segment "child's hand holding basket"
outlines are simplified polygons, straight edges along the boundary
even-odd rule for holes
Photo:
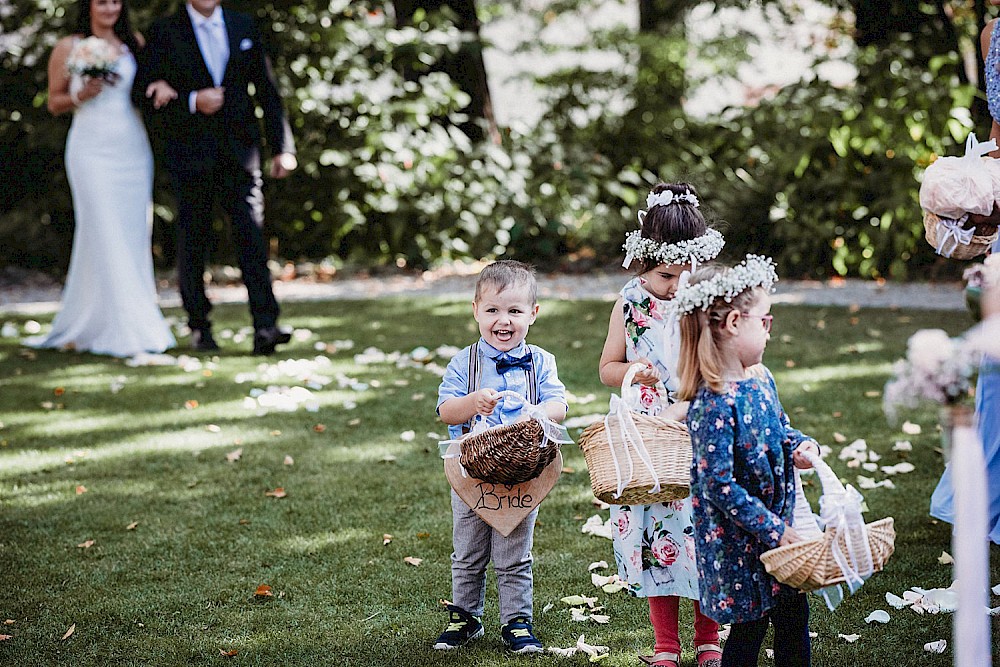
[[[686,425],[679,422],[640,412],[656,406],[644,405],[644,397],[651,395],[632,383],[635,377],[645,366],[633,363],[623,379],[620,398],[612,393],[609,413],[604,420],[591,425],[580,435],[579,446],[583,450],[590,474],[593,492],[597,498],[607,503],[636,505],[668,502],[686,497],[690,491],[691,442]],[[659,382],[657,394],[667,396],[666,388]]]

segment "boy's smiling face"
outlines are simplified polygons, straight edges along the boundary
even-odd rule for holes
[[[534,323],[539,307],[532,302],[530,289],[527,284],[520,283],[511,285],[501,292],[497,292],[495,285],[483,285],[479,300],[473,302],[473,311],[482,337],[487,343],[504,353],[515,348],[525,339],[530,325]]]

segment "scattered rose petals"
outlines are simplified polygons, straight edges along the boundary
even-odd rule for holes
[[[885,598],[886,602],[891,606],[896,609],[901,609],[910,604],[905,600],[890,592],[885,592]]]
[[[937,641],[924,644],[923,649],[928,652],[932,653],[941,654],[946,650],[947,645],[947,641],[943,639]]]
[[[577,607],[585,605],[593,609],[597,601],[597,597],[589,597],[581,595],[572,595],[561,598],[560,601],[570,606]]]
[[[61,638],[61,642],[67,639],[74,634],[76,626],[74,622],[67,630]]]
[[[254,594],[254,597],[262,598],[273,597],[273,592],[271,586],[266,584],[260,584],[257,588]]]
[[[883,623],[888,623],[890,619],[890,615],[886,611],[882,610],[875,610],[868,615],[865,619],[865,622],[869,624],[873,622]]]
[[[13,637],[12,635],[2,634],[0,634],[0,641],[6,641],[12,639]]]
[[[195,409],[199,407],[199,401],[192,399],[185,401],[184,405],[185,409],[191,410]]]
[[[549,611],[554,607],[554,603],[549,602],[545,605],[542,610],[543,613],[547,613]]]
[[[76,545],[79,548],[88,549],[94,545],[97,541],[90,539]]]
[[[610,539],[612,539],[612,530],[610,517],[606,522],[598,515],[594,515],[587,520],[581,528],[581,532],[585,534],[589,534]]]
[[[902,432],[907,435],[919,435],[922,431],[922,427],[918,424],[912,423],[906,420],[901,427]]]
[[[947,565],[954,564],[954,558],[949,554],[945,551],[942,551],[941,555],[937,559],[939,563],[943,565]]]
[[[390,534],[383,534],[383,546],[387,546],[393,540],[393,536]]]
[[[287,466],[291,466],[294,465],[294,460],[290,455],[286,455],[283,460],[283,465]]]
[[[915,470],[915,466],[911,463],[905,461],[895,465],[889,466],[882,466],[881,469],[884,474],[889,475],[903,474],[911,472]]]
[[[325,432],[326,428],[325,424],[319,423],[318,423],[313,426],[313,431],[317,433],[321,433]]]
[[[410,556],[407,556],[402,560],[406,563],[415,567],[420,565],[424,559]]]
[[[234,657],[238,654],[237,649],[233,649],[227,650],[223,649],[219,649],[220,656],[229,658]]]
[[[893,451],[902,452],[910,452],[913,448],[911,442],[904,440],[896,441],[893,447]]]
[[[264,495],[267,497],[272,497],[278,499],[283,498],[287,496],[287,494],[283,487],[278,487],[273,490],[266,491]]]
[[[206,425],[205,430],[212,433],[220,433],[222,428],[217,425],[213,424],[208,424],[210,425]]]
[[[12,619],[5,619],[3,623],[5,625],[12,625],[16,623],[16,621]]]
[[[1000,584],[999,584],[992,587],[991,590],[994,595],[1000,595]]]
[[[833,437],[834,441],[839,444],[846,442],[846,436],[838,432],[834,432]]]
[[[226,459],[229,463],[233,463],[240,460],[243,452],[243,448],[239,448],[226,454]]]
[[[76,494],[77,495],[81,495],[87,492],[87,488],[86,487],[82,485],[78,485],[75,490]]]
[[[129,531],[135,530],[139,524],[139,522],[135,521],[127,525],[125,529]]]
[[[769,660],[773,660],[774,656],[774,652],[773,649],[767,648],[765,651],[766,656]]]
[[[397,458],[395,455],[389,454],[385,454],[380,460],[380,462],[387,463],[392,463],[396,462]]]
[[[849,643],[853,643],[860,639],[861,635],[857,634],[847,634],[839,633],[838,637],[844,640]]]
[[[604,569],[609,567],[608,563],[603,560],[601,561],[591,563],[588,567],[588,571],[592,571],[596,569]]]

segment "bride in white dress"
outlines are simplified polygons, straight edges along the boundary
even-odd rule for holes
[[[75,214],[75,229],[70,265],[62,295],[62,305],[49,334],[28,343],[36,346],[74,350],[123,357],[162,352],[176,344],[157,304],[151,249],[153,158],[141,116],[131,102],[130,93],[137,66],[134,54],[141,48],[140,37],[133,33],[122,0],[80,0],[77,33],[57,42],[49,62],[49,109],[53,114],[75,111],[66,144],[65,159]],[[102,38],[118,51],[114,81],[69,74],[66,61],[80,40],[91,35]],[[153,84],[149,93],[159,105],[177,95],[165,83]]]

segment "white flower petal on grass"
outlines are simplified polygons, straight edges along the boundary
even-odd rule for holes
[[[731,629],[731,624],[725,624],[720,626],[718,632],[720,640],[725,641],[728,637],[730,633]]]
[[[871,613],[865,618],[865,622],[869,624],[873,622],[883,623],[888,623],[890,619],[890,615],[886,611],[882,610],[876,610]]]
[[[900,597],[890,592],[885,592],[885,598],[886,602],[891,606],[896,609],[902,609],[912,603],[907,601]]]
[[[409,442],[415,440],[415,432],[412,430],[408,430],[400,433],[400,439],[405,442]]]
[[[992,587],[991,590],[994,595],[1000,595],[1000,584],[999,584]]]
[[[18,337],[20,333],[18,327],[14,324],[10,322],[5,322],[1,328],[0,326],[0,337],[7,338],[14,338]]]
[[[868,472],[873,472],[878,471],[879,467],[877,463],[869,462],[867,463],[863,463],[861,467]]]
[[[612,539],[612,530],[610,518],[605,521],[598,515],[594,515],[587,520],[581,529],[581,533]]]
[[[808,634],[811,639],[814,639],[819,637],[818,633],[813,631],[810,631]]]
[[[571,657],[575,655],[579,650],[575,647],[564,648],[554,647],[548,647],[547,652],[560,657]]]
[[[554,603],[549,602],[545,605],[542,610],[543,613],[547,613],[549,611],[554,607]]]
[[[950,588],[942,588],[930,589],[924,594],[925,606],[929,603],[938,607],[938,610],[946,613],[956,611],[958,604],[958,595],[957,590],[952,587]]]
[[[881,470],[884,474],[889,475],[903,474],[911,472],[915,470],[915,466],[911,463],[905,461],[892,466],[882,466]]]
[[[859,634],[845,634],[841,633],[837,635],[839,638],[844,640],[849,643],[853,643],[860,639],[861,635]]]
[[[593,608],[597,601],[597,597],[591,597],[580,595],[572,595],[561,598],[560,601],[567,605],[577,607],[588,606]]]
[[[937,559],[939,563],[943,565],[947,565],[954,564],[954,558],[950,554],[943,550],[941,554]]]
[[[596,569],[602,569],[610,567],[606,561],[603,560],[601,561],[591,563],[588,567],[588,571],[592,571]]]
[[[767,659],[772,660],[773,660],[774,656],[774,651],[773,649],[767,648],[765,652]]]
[[[591,581],[594,586],[599,588],[609,583],[611,577],[598,574],[599,573],[591,573]]]
[[[933,653],[939,654],[943,653],[946,649],[947,645],[947,641],[943,639],[937,641],[924,644],[923,649],[928,652]]]
[[[913,450],[912,444],[906,440],[899,440],[901,441],[896,441],[893,447],[893,451],[902,452],[909,452]]]
[[[989,608],[987,611],[988,615],[992,617],[1000,616],[1000,607],[995,607],[993,608]]]
[[[594,662],[608,656],[610,653],[610,649],[608,646],[590,645],[585,642],[585,636],[581,635],[577,641],[576,648],[589,656],[591,662]]]
[[[606,615],[598,614],[593,614],[592,614],[589,619],[599,624],[608,624],[610,621],[610,616]]]
[[[901,429],[904,434],[909,435],[917,435],[921,434],[922,430],[921,426],[918,424],[912,423],[906,420],[902,425]]]

